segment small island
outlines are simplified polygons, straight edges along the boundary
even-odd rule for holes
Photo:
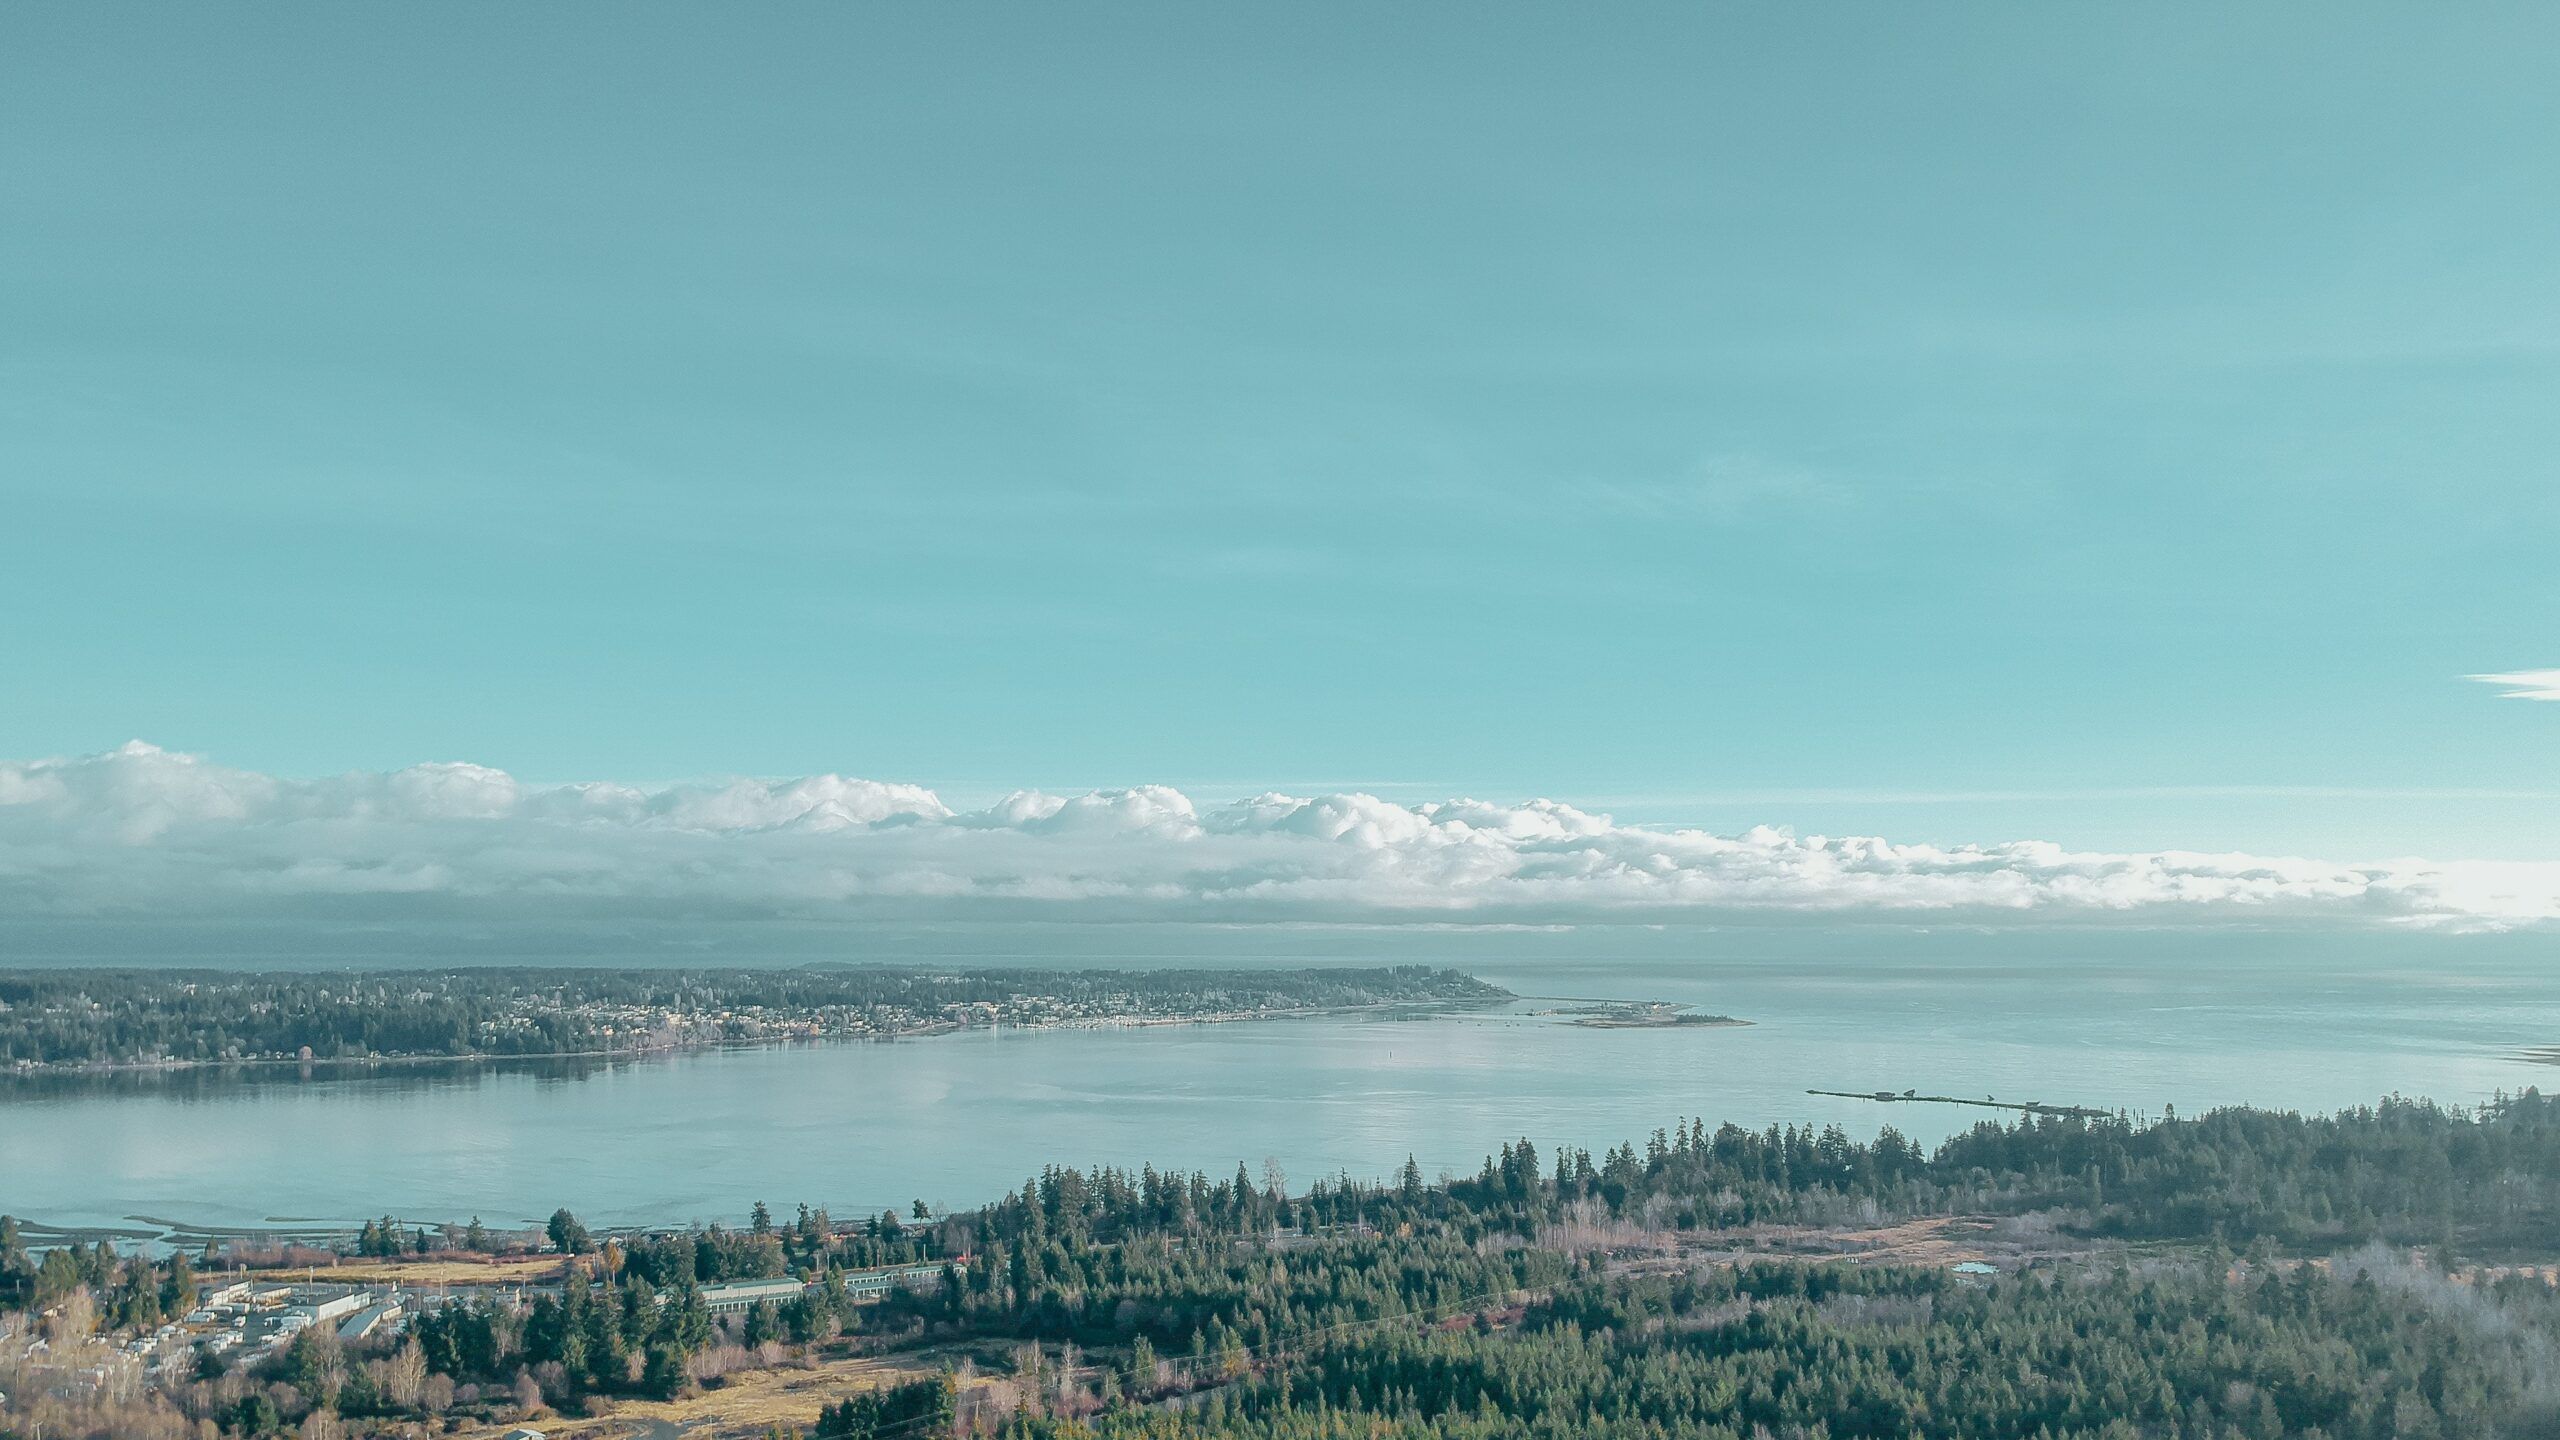
[[[1585,1028],[1616,1029],[1709,1028],[1747,1026],[1753,1022],[1728,1015],[1696,1013],[1685,1005],[1672,1002],[1597,1002],[1550,1013],[1573,1017],[1572,1023]]]

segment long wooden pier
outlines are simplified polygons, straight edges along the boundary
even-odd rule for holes
[[[2022,1114],[2097,1119],[2111,1118],[2113,1112],[2089,1107],[2049,1104],[2039,1101],[2005,1102],[1989,1096],[1977,1099],[1938,1095],[1920,1095],[1913,1091],[1893,1092],[1889,1091],[1853,1092],[1808,1088],[1807,1094],[1891,1103],[1941,1103],[2016,1111]]]

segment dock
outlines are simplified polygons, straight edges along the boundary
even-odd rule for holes
[[[2039,1101],[2002,1101],[1990,1096],[1977,1099],[1938,1095],[1922,1095],[1912,1091],[1895,1092],[1889,1091],[1853,1092],[1808,1088],[1806,1094],[1890,1103],[1930,1103],[1960,1105],[2014,1111],[2020,1114],[2091,1119],[2111,1119],[2115,1112],[2090,1107],[2050,1104]]]

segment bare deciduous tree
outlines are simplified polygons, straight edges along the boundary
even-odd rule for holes
[[[380,1363],[379,1384],[385,1396],[402,1409],[418,1408],[429,1375],[424,1354],[419,1342],[412,1338],[390,1357]]]
[[[48,1337],[55,1346],[80,1343],[90,1337],[95,1328],[96,1310],[94,1298],[85,1285],[72,1290],[62,1298],[46,1318]]]

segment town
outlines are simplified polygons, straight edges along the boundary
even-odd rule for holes
[[[560,1282],[439,1283],[412,1289],[397,1281],[379,1285],[237,1279],[199,1293],[196,1308],[113,1347],[148,1380],[199,1374],[208,1355],[247,1365],[282,1354],[305,1330],[327,1326],[342,1346],[400,1335],[412,1317],[459,1303],[498,1303],[522,1312],[536,1295],[557,1300],[564,1288]],[[827,1282],[777,1278],[709,1283],[696,1290],[703,1309],[714,1315],[744,1314],[761,1304],[779,1305],[825,1291]],[[944,1265],[899,1266],[836,1275],[832,1283],[858,1301],[874,1301],[899,1288],[937,1289],[944,1283]],[[102,1362],[71,1371],[56,1382],[64,1399],[119,1387]],[[22,1365],[40,1361],[52,1348],[43,1336],[28,1336],[15,1355]]]
[[[665,1338],[656,1354],[611,1376],[668,1399],[769,1366],[786,1337],[806,1364],[866,1306],[933,1299],[963,1282],[968,1256],[835,1269],[829,1260],[935,1248],[929,1241],[882,1246],[879,1220],[844,1227],[806,1210],[783,1241],[760,1210],[750,1230],[635,1231],[595,1236],[564,1210],[541,1232],[473,1233],[480,1250],[410,1250],[376,1241],[393,1231],[370,1222],[337,1249],[254,1241],[213,1242],[193,1261],[185,1253],[116,1255],[110,1245],[56,1245],[32,1254],[15,1219],[0,1216],[0,1278],[23,1290],[29,1309],[0,1312],[0,1434],[18,1434],[12,1422],[99,1424],[126,1434],[189,1410],[201,1425],[251,1436],[272,1432],[296,1410],[305,1436],[349,1420],[411,1414],[447,1432],[532,1434],[519,1421],[581,1404],[580,1386],[557,1357],[541,1360],[544,1329],[583,1340],[602,1301],[617,1334]],[[534,1361],[504,1384],[472,1383],[464,1336]],[[847,1376],[878,1370],[861,1347],[836,1342],[834,1358]],[[717,1273],[774,1271],[696,1281],[701,1268]],[[305,1383],[326,1399],[311,1407]]]
[[[814,965],[790,969],[467,968],[431,971],[226,972],[90,969],[0,971],[0,1072],[26,1076],[201,1067],[300,1065],[322,1079],[382,1063],[530,1058],[614,1058],[720,1046],[826,1039],[882,1039],[976,1028],[1236,1021],[1397,1006],[1478,1006],[1508,1001],[1509,992],[1458,971],[1420,966],[1269,970],[1063,970]]]

